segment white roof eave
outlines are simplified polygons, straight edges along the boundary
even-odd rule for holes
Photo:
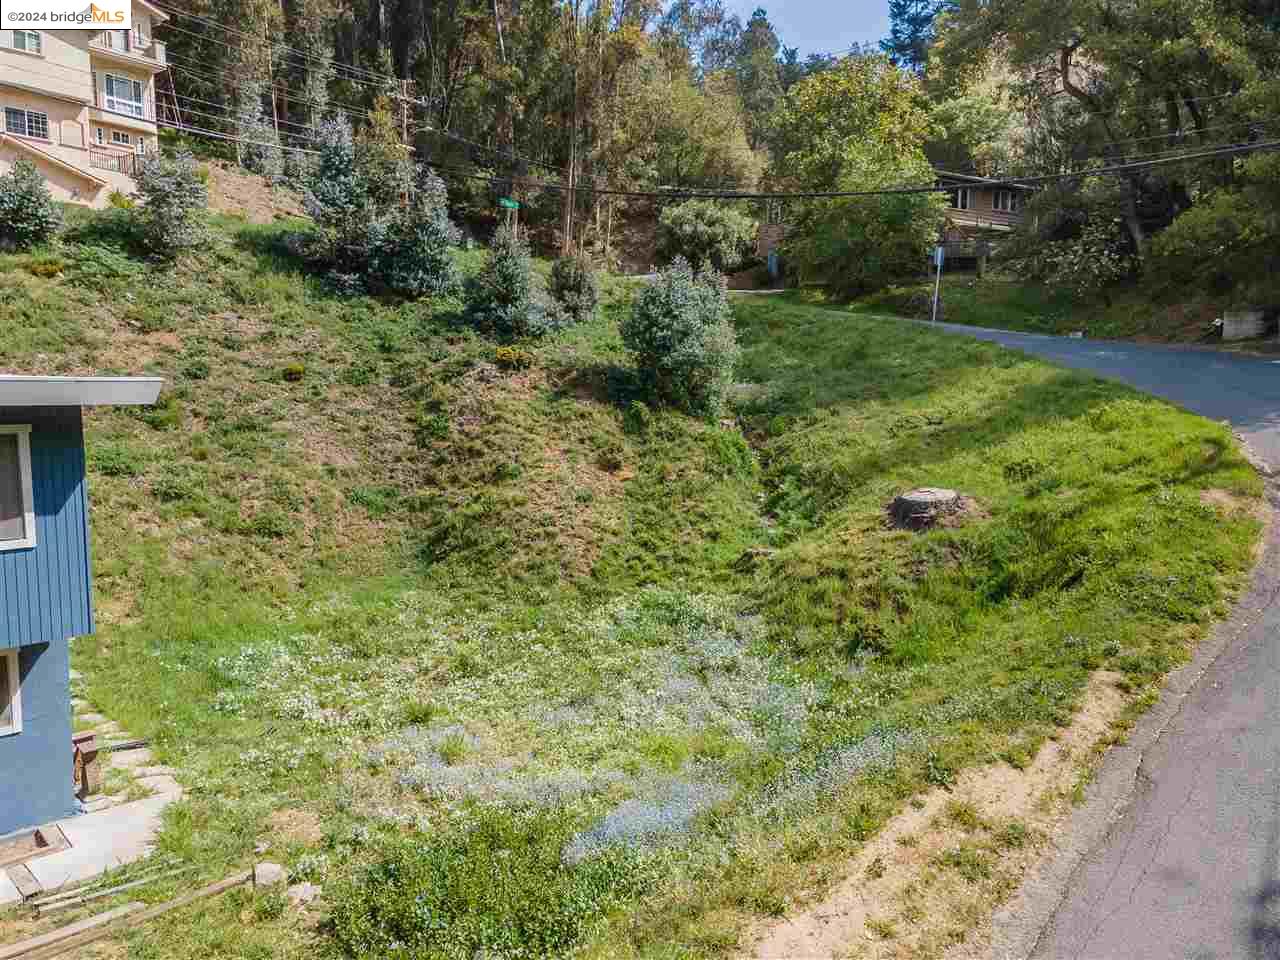
[[[150,405],[155,403],[164,382],[162,378],[142,377],[55,377],[0,375],[0,407],[98,406],[119,405]]]

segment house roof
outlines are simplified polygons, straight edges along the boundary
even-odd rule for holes
[[[144,8],[155,17],[157,18],[157,22],[162,22],[170,19],[169,14],[145,0],[133,0],[133,2]]]
[[[934,172],[941,180],[955,180],[980,184],[988,184],[1005,189],[1033,190],[1033,187],[1006,180],[993,179],[974,175],[951,172],[935,168]]]
[[[87,406],[122,405],[149,405],[155,403],[164,381],[160,378],[142,377],[56,377],[0,375],[0,407]]]
[[[100,187],[107,185],[107,181],[60,159],[40,149],[20,138],[8,134],[0,133],[0,143],[9,144],[27,153],[41,161],[52,165]]]

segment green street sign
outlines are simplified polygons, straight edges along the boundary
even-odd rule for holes
[[[503,197],[498,200],[498,205],[503,208],[515,210],[520,208],[520,204],[511,198]]]

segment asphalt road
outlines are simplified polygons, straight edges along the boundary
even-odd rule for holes
[[[1216,651],[1205,651],[1199,670],[1179,691],[1176,677],[1155,715],[1168,708],[1141,745],[1116,748],[1098,780],[1124,783],[1096,805],[1103,813],[1096,828],[1076,827],[1089,836],[1073,866],[1063,870],[1042,911],[1033,909],[1034,895],[1021,900],[1004,922],[1010,927],[1032,925],[1019,950],[1004,955],[1059,960],[1228,960],[1280,960],[1280,603],[1280,524],[1275,524],[1249,592],[1215,635]],[[1264,460],[1280,466],[1280,361],[1185,349],[1027,335],[943,325],[949,330],[999,342],[1061,364],[1118,379],[1206,416],[1230,421]]]

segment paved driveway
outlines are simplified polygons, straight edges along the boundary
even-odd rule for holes
[[[1165,695],[1183,697],[1143,747],[1118,748],[1105,764],[1099,781],[1121,779],[1126,761],[1133,793],[1115,814],[1100,802],[1104,821],[1084,843],[1083,858],[1045,895],[1043,912],[1030,907],[1035,895],[1012,903],[1003,939],[1022,946],[1001,955],[1059,960],[1229,960],[1280,960],[1280,604],[1280,530],[1274,529],[1251,588],[1217,636],[1222,648],[1186,690]],[[1280,465],[1280,362],[1201,350],[1070,339],[940,325],[952,331],[1002,343],[1055,362],[1117,379],[1211,418],[1229,420],[1269,464]]]

